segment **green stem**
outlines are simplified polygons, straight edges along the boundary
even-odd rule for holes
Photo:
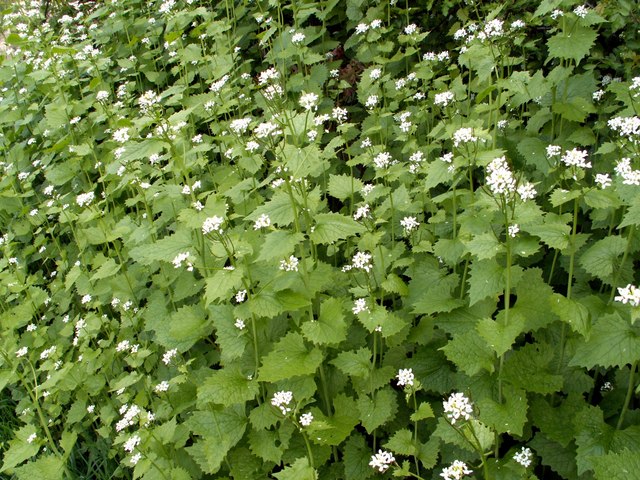
[[[630,225],[628,230],[627,239],[627,244],[619,267],[615,274],[611,292],[609,300],[609,305],[613,302],[619,278],[630,251],[632,240],[635,230],[635,225]]]
[[[627,392],[622,410],[616,426],[616,430],[620,430],[623,423],[626,412],[628,409],[633,393],[634,388],[635,372],[639,361],[636,361],[632,364],[629,375],[629,380]]]

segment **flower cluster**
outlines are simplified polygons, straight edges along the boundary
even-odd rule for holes
[[[293,271],[297,272],[298,271],[299,259],[293,255],[291,255],[288,259],[280,261],[280,265],[279,269],[285,271],[289,272]]]
[[[443,404],[444,411],[449,419],[453,425],[461,418],[468,421],[473,413],[473,406],[469,399],[461,392],[457,392],[450,395],[450,396]]]
[[[522,447],[521,451],[515,453],[513,457],[516,462],[526,468],[530,466],[532,462],[532,452],[530,448],[526,447]]]
[[[509,195],[516,189],[516,181],[510,169],[504,156],[492,160],[486,168],[488,175],[486,179],[486,182],[491,192],[495,195]]]
[[[449,467],[444,468],[440,475],[445,480],[460,480],[465,476],[471,474],[472,472],[465,463],[459,460],[455,460]]]
[[[625,287],[619,287],[618,290],[619,295],[615,297],[614,301],[618,301],[624,304],[630,303],[629,304],[634,307],[638,307],[640,304],[640,290],[635,285],[629,284]]]
[[[273,396],[271,400],[271,405],[278,408],[282,413],[284,415],[286,415],[293,410],[289,406],[293,399],[293,393],[290,391],[277,391]]]
[[[391,464],[395,462],[395,459],[391,453],[383,450],[379,449],[377,454],[372,455],[369,464],[372,468],[377,469],[382,473],[388,469]]]
[[[395,377],[399,380],[397,382],[399,386],[414,386],[414,375],[411,368],[407,369],[400,369]]]

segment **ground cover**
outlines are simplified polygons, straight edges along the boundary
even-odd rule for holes
[[[603,479],[626,478],[640,467],[639,363],[640,357],[640,298],[638,264],[640,245],[640,88],[638,7],[626,0],[583,3],[567,0],[381,2],[362,0],[297,1],[98,0],[14,2],[2,12],[5,52],[0,64],[0,388],[0,474],[6,478],[282,479]]]

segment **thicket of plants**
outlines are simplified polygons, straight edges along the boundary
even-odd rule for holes
[[[2,13],[7,54],[0,62],[0,326],[0,434],[3,478],[279,479],[283,480],[392,478],[443,479],[625,479],[640,470],[639,327],[640,175],[640,14],[634,0],[605,0],[584,4],[571,0],[377,2],[372,0],[276,1],[108,0],[74,2],[17,2]]]

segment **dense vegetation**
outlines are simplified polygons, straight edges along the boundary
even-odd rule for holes
[[[625,479],[640,470],[639,327],[640,177],[640,13],[634,0],[605,0],[584,4],[571,0],[377,2],[373,0],[265,1],[146,0],[12,2],[2,14],[6,55],[0,62],[0,445],[3,479],[347,479],[387,478],[448,479]]]

